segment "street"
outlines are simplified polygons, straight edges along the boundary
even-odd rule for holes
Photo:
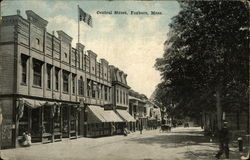
[[[208,137],[204,137],[200,128],[191,127],[187,128],[180,127],[172,130],[172,132],[166,132],[162,133],[157,130],[144,130],[142,134],[138,131],[134,133],[130,134],[126,137],[121,135],[109,137],[93,138],[81,138],[73,140],[63,140],[62,142],[58,142],[46,144],[34,144],[30,147],[26,148],[21,148],[2,150],[1,154],[3,159],[10,160],[59,160],[72,160],[89,159],[87,160],[96,159],[136,159],[150,160],[157,159],[177,160],[200,159],[214,159],[213,156],[217,151],[217,147],[216,143],[210,143]],[[231,150],[230,155],[233,159],[232,154],[236,152]]]

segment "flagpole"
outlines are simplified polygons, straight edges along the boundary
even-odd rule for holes
[[[78,44],[80,41],[80,25],[79,21],[80,17],[79,10],[79,5],[77,5],[78,7]]]

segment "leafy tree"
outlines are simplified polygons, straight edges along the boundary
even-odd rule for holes
[[[221,114],[222,110],[231,110],[235,107],[239,109],[246,107],[248,103],[247,101],[248,93],[247,88],[249,80],[248,77],[248,65],[249,29],[245,29],[249,26],[249,11],[247,5],[238,1],[214,1],[200,2],[195,1],[191,2],[180,2],[181,10],[177,16],[173,17],[169,26],[170,31],[168,35],[168,39],[165,43],[165,50],[162,58],[158,58],[155,65],[156,69],[160,71],[163,81],[158,87],[159,95],[164,94],[157,99],[167,106],[170,101],[176,105],[175,110],[185,115],[198,115],[203,110],[217,110],[218,120],[218,127],[220,127]],[[238,98],[238,101],[231,101]]]

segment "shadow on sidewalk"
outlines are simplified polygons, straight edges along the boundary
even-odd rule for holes
[[[193,131],[195,132],[190,131],[186,132],[177,131],[173,131],[175,132],[167,133],[168,134],[162,133],[162,135],[157,135],[153,137],[149,137],[141,138],[130,139],[129,141],[134,141],[135,143],[146,144],[146,145],[159,144],[161,147],[166,148],[173,148],[186,146],[187,144],[198,145],[201,143],[205,143],[209,142],[209,140],[208,138],[203,136],[201,132]]]

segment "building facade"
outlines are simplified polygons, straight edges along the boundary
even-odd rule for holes
[[[118,68],[114,66],[111,66],[111,74],[112,88],[113,98],[112,100],[113,108],[118,115],[124,120],[125,124],[120,124],[123,125],[117,128],[121,128],[126,126],[130,131],[135,131],[135,120],[129,113],[129,91],[130,87],[128,86],[126,78],[127,78],[127,74],[126,74]]]
[[[44,143],[58,141],[62,140],[62,138],[77,138],[80,136],[97,136],[110,134],[113,122],[132,122],[133,118],[125,113],[128,109],[128,86],[126,80],[127,75],[115,67],[110,65],[104,58],[97,62],[97,54],[90,50],[85,51],[85,46],[79,42],[74,49],[72,42],[72,38],[63,31],[48,33],[46,29],[48,22],[32,11],[26,11],[27,19],[23,18],[20,14],[3,17],[0,29],[0,52],[1,56],[0,61],[0,107],[2,110],[3,119],[1,133],[1,148],[8,148],[18,146],[18,141],[24,132],[31,132],[32,142],[40,142]]]

